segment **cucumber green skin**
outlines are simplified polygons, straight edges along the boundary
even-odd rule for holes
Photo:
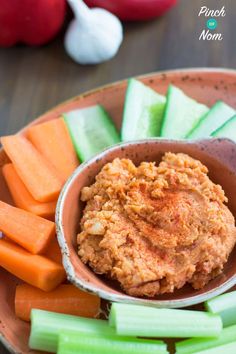
[[[78,156],[81,162],[88,160],[90,158],[104,149],[121,141],[118,133],[112,120],[102,106],[97,105],[86,108],[76,110],[68,112],[63,114],[64,119],[67,126],[74,146]]]
[[[129,141],[133,140],[142,139],[159,136],[160,132],[161,125],[163,117],[166,100],[165,96],[160,95],[149,87],[145,85],[141,82],[135,79],[129,79],[126,94],[124,107],[123,120],[121,131],[121,137],[122,141]]]
[[[209,137],[212,133],[220,127],[234,115],[235,115],[235,111],[233,108],[226,104],[222,101],[217,101],[212,107],[208,113],[208,114],[203,117],[200,121],[198,125],[193,129],[187,137],[192,139],[199,138]]]
[[[164,115],[163,122],[161,129],[161,137],[173,139],[184,139],[189,133],[198,123],[201,118],[210,110],[206,105],[201,104],[184,94],[184,92],[177,87],[170,85],[168,89],[167,96],[167,100],[166,107]]]
[[[236,115],[233,116],[233,117],[226,122],[220,127],[211,134],[214,137],[221,137],[228,138],[236,142]]]

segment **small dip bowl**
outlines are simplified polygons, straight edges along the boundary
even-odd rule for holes
[[[135,164],[139,164],[143,161],[155,161],[159,163],[162,157],[165,152],[185,153],[199,160],[209,168],[209,176],[213,182],[220,184],[223,188],[229,200],[228,207],[236,218],[236,199],[235,195],[236,187],[236,144],[227,139],[213,139],[190,141],[179,141],[159,139],[151,139],[119,144],[102,152],[88,161],[80,165],[67,182],[62,191],[58,202],[56,214],[57,233],[59,242],[63,255],[63,263],[67,274],[68,280],[78,287],[89,292],[99,295],[101,298],[112,301],[155,306],[158,307],[177,308],[184,307],[200,303],[214,296],[221,294],[236,284],[236,247],[232,252],[224,268],[223,273],[209,282],[205,287],[200,290],[194,290],[190,285],[186,285],[182,288],[170,294],[161,295],[151,299],[145,298],[131,297],[124,293],[117,282],[109,280],[103,276],[97,275],[86,265],[82,263],[77,253],[76,237],[80,229],[80,219],[82,215],[84,205],[80,201],[80,192],[83,187],[91,185],[94,181],[96,176],[105,164],[112,161],[115,157],[131,159]]]

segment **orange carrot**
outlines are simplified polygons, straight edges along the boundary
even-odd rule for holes
[[[2,169],[2,172],[9,189],[14,202],[16,206],[20,208],[30,212],[34,214],[51,220],[54,219],[56,206],[57,201],[50,202],[46,203],[41,203],[35,200],[29,192],[20,178],[17,173],[13,164],[5,164]]]
[[[78,165],[78,161],[77,156],[75,151],[68,131],[65,123],[63,119],[59,118],[37,125],[28,128],[27,133],[27,137],[36,148],[55,168],[59,172],[61,177],[63,181],[66,181]]]
[[[3,239],[0,239],[0,267],[2,267],[17,277],[32,285],[37,287],[45,291],[50,291],[55,288],[65,280],[65,273],[63,267],[41,255],[34,255],[26,251],[22,248],[11,242],[7,241]]]
[[[55,223],[51,221],[45,219],[21,209],[12,206],[4,202],[0,201],[0,229],[7,237],[15,242],[30,252],[34,254],[38,254],[43,252],[55,234]]]
[[[61,285],[54,290],[46,293],[30,285],[25,284],[17,285],[15,297],[15,312],[17,317],[23,320],[30,321],[30,313],[33,308],[38,309],[55,312],[85,317],[95,317],[98,315],[100,308],[100,297],[84,292],[70,284],[65,284]]]
[[[53,261],[62,265],[62,256],[60,248],[56,237],[54,237],[47,246],[44,253],[45,256]]]
[[[19,176],[33,197],[35,199],[40,202],[45,202],[54,201],[58,196],[62,187],[63,183],[56,174],[54,168],[50,164],[35,148],[26,138],[20,135],[14,135],[12,136],[1,137],[1,140],[4,150],[13,163],[16,170]],[[47,144],[46,139],[44,144]]]

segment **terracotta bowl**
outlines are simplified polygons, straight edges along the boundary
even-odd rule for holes
[[[202,102],[210,106],[217,100],[221,99],[236,108],[236,71],[232,70],[218,69],[201,69],[187,69],[155,73],[139,77],[139,79],[160,93],[165,94],[168,86],[171,83],[176,85],[185,91],[189,95]],[[16,284],[20,283],[20,281],[4,270],[0,268],[0,339],[9,349],[12,353],[23,354],[35,354],[38,352],[29,350],[27,343],[30,329],[30,325],[16,318],[14,311],[14,297]],[[55,107],[51,110],[40,117],[30,124],[38,124],[59,117],[62,113],[73,109],[80,108],[98,103],[102,104],[111,115],[117,127],[120,128],[121,124],[123,105],[127,81],[125,80],[85,93]],[[0,150],[0,200],[12,203],[10,195],[1,173],[1,168],[8,160],[3,150]],[[27,129],[27,127],[20,133],[24,133]]]
[[[223,274],[211,281],[201,290],[195,290],[189,285],[175,291],[171,294],[162,295],[151,299],[132,297],[125,294],[116,282],[107,280],[105,277],[96,275],[90,268],[82,263],[77,254],[76,236],[80,230],[80,219],[83,212],[83,203],[79,202],[81,189],[92,184],[96,176],[105,164],[112,161],[115,157],[124,158],[129,158],[137,165],[144,161],[155,161],[159,163],[162,157],[165,152],[183,152],[199,160],[207,166],[209,170],[209,176],[214,182],[220,184],[224,189],[229,200],[229,207],[236,218],[236,200],[235,196],[236,182],[236,144],[226,139],[214,139],[194,141],[179,141],[159,139],[150,139],[134,142],[119,144],[101,153],[90,160],[80,165],[65,185],[59,198],[56,215],[57,231],[58,238],[63,255],[63,262],[69,280],[78,287],[94,293],[107,300],[173,308],[188,306],[202,302],[227,290],[231,287],[236,284],[236,265],[235,261],[236,253],[236,248],[232,253],[229,260],[225,266]]]

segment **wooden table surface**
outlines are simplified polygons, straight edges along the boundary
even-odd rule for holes
[[[85,91],[107,83],[137,75],[155,71],[188,67],[213,67],[236,68],[236,45],[235,34],[236,0],[226,0],[222,3],[214,0],[179,0],[179,4],[163,17],[154,21],[143,23],[130,23],[124,25],[124,41],[117,56],[110,61],[96,66],[80,66],[73,62],[66,54],[63,47],[63,33],[55,40],[46,46],[38,48],[31,48],[22,46],[6,49],[0,49],[0,135],[15,133],[27,123],[60,102]],[[204,5],[212,9],[225,5],[226,11],[226,16],[219,19],[218,31],[223,34],[223,41],[199,41],[199,35],[205,27],[206,18],[198,17],[199,8]],[[7,353],[0,344],[0,354]]]

